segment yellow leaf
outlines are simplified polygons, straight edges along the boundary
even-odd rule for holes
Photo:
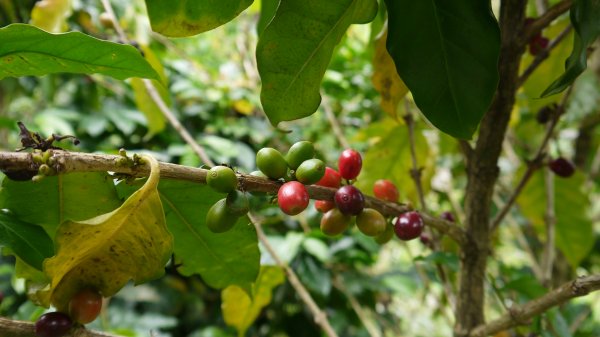
[[[71,12],[71,0],[41,0],[36,3],[31,13],[31,23],[35,26],[51,33],[57,33],[65,31],[67,27],[66,20]]]
[[[375,88],[381,95],[381,106],[384,111],[393,118],[397,118],[396,110],[400,100],[407,94],[408,89],[398,74],[393,60],[386,49],[387,29],[387,25],[384,30],[376,40],[375,45],[375,55],[373,60],[374,72],[372,78],[372,82]]]
[[[150,176],[144,185],[134,193],[117,210],[83,221],[67,221],[61,224],[56,234],[57,254],[44,262],[44,271],[51,281],[47,288],[37,293],[37,300],[43,305],[47,306],[51,303],[60,311],[65,310],[71,297],[82,288],[91,287],[99,290],[105,297],[113,295],[131,280],[138,284],[161,276],[172,251],[173,239],[167,228],[164,214],[157,188],[159,180],[159,168],[156,159],[146,156],[151,165]]]
[[[238,286],[233,285],[226,288],[222,291],[222,308],[224,319],[227,324],[236,328],[239,336],[243,336],[258,316],[263,308],[271,302],[272,294],[272,290],[278,285],[284,282],[284,273],[281,268],[274,266],[262,266],[258,277],[252,288],[252,300],[249,296],[243,289]]]
[[[253,105],[247,100],[243,99],[240,99],[233,102],[233,108],[239,113],[245,115],[251,115],[254,109]]]

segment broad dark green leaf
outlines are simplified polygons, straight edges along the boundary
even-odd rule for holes
[[[42,263],[44,259],[53,255],[54,249],[53,243],[42,227],[21,221],[14,216],[0,212],[0,247],[9,247],[15,254],[29,265],[39,270],[42,270]]]
[[[578,172],[573,176],[567,179],[555,177],[554,184],[556,200],[555,204],[556,224],[556,245],[562,252],[573,267],[577,267],[581,261],[588,255],[594,244],[594,233],[591,219],[582,211],[590,207],[589,195],[583,190],[584,178],[582,174]],[[517,199],[521,211],[534,225],[540,233],[544,233],[545,223],[544,218],[546,203],[546,192],[543,172],[536,172]],[[516,177],[522,177],[520,172]]]
[[[262,33],[269,23],[273,18],[276,12],[278,6],[281,0],[261,0],[260,5],[261,5],[260,12],[260,17],[256,29],[259,36]]]
[[[120,201],[117,196],[112,179],[105,173],[74,173],[48,177],[36,183],[31,181],[21,182],[4,178],[0,192],[0,208],[7,208],[20,220],[43,226],[47,233],[53,238],[59,224],[67,220],[77,221],[91,218],[101,214],[109,212],[119,207]]]
[[[152,28],[155,31],[166,36],[173,37],[183,37],[195,35],[218,27],[232,20],[248,7],[252,4],[253,0],[172,0],[168,1],[160,0],[145,0]]]
[[[418,196],[414,182],[410,175],[412,163],[408,133],[407,127],[389,119],[379,123],[375,123],[360,132],[368,134],[372,128],[379,130],[380,140],[371,146],[364,155],[362,169],[356,183],[357,187],[366,194],[372,195],[374,182],[383,177],[395,183],[399,188],[401,194],[399,199],[404,201],[409,200],[414,204],[418,205]],[[422,177],[425,193],[429,188],[429,183],[433,174],[434,165],[429,146],[421,132],[417,131],[415,135],[415,142],[418,164],[423,168]]]
[[[97,39],[79,32],[72,32],[61,34],[50,34],[31,25],[23,24],[13,24],[0,29],[0,79],[9,76],[13,77],[26,76],[41,76],[53,73],[65,73],[104,74],[121,80],[131,77],[137,77],[157,79],[158,75],[146,61],[138,50],[131,46]]]
[[[351,24],[370,22],[377,13],[377,0],[343,0],[333,1],[311,0],[287,0],[281,2],[273,19],[265,29],[259,39],[257,47],[257,63],[262,82],[261,100],[265,113],[274,126],[283,121],[287,121],[309,116],[317,110],[321,100],[319,90],[321,81],[328,65],[335,47]]]
[[[386,0],[389,18],[387,48],[395,62],[398,73],[412,93],[417,105],[430,122],[442,131],[455,137],[467,139],[471,138],[491,102],[499,79],[497,68],[500,45],[500,33],[499,28],[490,8],[490,2],[478,0],[452,1],[433,0],[429,1],[397,0]]]
[[[206,213],[213,204],[225,195],[214,192],[209,186],[174,181],[164,180],[159,184],[159,190],[169,229],[174,236],[175,244],[175,256],[181,265],[180,272],[185,275],[200,274],[209,285],[216,288],[224,288],[230,285],[237,285],[247,290],[251,288],[251,284],[255,281],[259,272],[260,262],[260,254],[255,230],[246,217],[242,217],[234,227],[228,232],[216,234],[210,231],[205,224]]]
[[[552,95],[561,92],[571,85],[576,78],[587,68],[587,49],[597,38],[600,34],[600,1],[596,0],[575,0],[570,12],[571,22],[575,31],[575,35],[572,53],[567,59],[565,63],[565,72],[557,79],[542,93],[542,97]]]

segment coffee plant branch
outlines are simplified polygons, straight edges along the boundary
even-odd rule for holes
[[[482,337],[495,334],[519,325],[525,325],[530,324],[530,319],[548,310],[553,307],[564,303],[576,297],[584,296],[595,291],[600,290],[600,274],[596,274],[578,278],[564,284],[558,288],[534,300],[519,306],[514,306],[510,308],[508,313],[495,320],[477,327],[472,330],[468,337]]]
[[[149,165],[137,165],[130,159],[121,155],[92,154],[88,153],[70,152],[59,150],[51,150],[51,154],[48,160],[48,165],[55,174],[64,174],[76,172],[113,172],[117,174],[129,175],[133,177],[146,177],[150,171]],[[208,170],[204,169],[160,162],[161,178],[184,180],[196,183],[205,183]],[[33,160],[33,153],[14,152],[0,152],[0,171],[37,171],[41,165]],[[280,182],[238,173],[238,178],[241,189],[251,192],[264,192],[272,194],[276,194],[281,184]],[[424,223],[447,235],[460,244],[466,241],[465,235],[462,229],[454,224],[422,212]],[[365,207],[374,208],[386,216],[396,216],[410,209],[405,204],[401,204],[383,201],[369,196],[365,196]],[[332,200],[336,190],[332,188],[310,185],[307,189],[311,198],[317,200]]]
[[[35,330],[35,323],[8,319],[6,318],[0,317],[0,332],[2,336],[19,337],[36,337]],[[96,331],[88,330],[82,327],[72,329],[65,337],[121,337],[116,335],[104,333]]]

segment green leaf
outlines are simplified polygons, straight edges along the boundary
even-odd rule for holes
[[[387,48],[395,62],[398,73],[412,93],[418,107],[431,123],[444,132],[459,138],[470,139],[490,104],[496,89],[499,78],[497,68],[500,46],[500,30],[490,8],[490,2],[477,0],[455,1],[432,0],[428,1],[396,0],[386,0],[389,18]]]
[[[57,246],[57,254],[44,262],[44,270],[51,279],[50,288],[37,293],[38,299],[45,307],[51,303],[60,311],[66,310],[69,300],[82,288],[92,287],[101,292],[104,297],[112,296],[131,280],[138,284],[161,276],[164,272],[164,267],[172,253],[173,239],[167,228],[164,214],[157,188],[160,175],[158,162],[150,157],[143,157],[149,159],[151,166],[150,176],[144,185],[134,193],[117,210],[86,220],[77,222],[68,221],[60,225],[56,238]]]
[[[40,226],[18,220],[16,217],[0,212],[0,246],[9,247],[15,254],[29,265],[39,270],[42,270],[42,263],[44,259],[53,255],[54,249],[52,240]]]
[[[89,173],[74,173],[47,177],[36,183],[29,181],[23,182],[4,179],[0,191],[0,208],[8,209],[18,218],[23,221],[43,226],[47,233],[53,238],[59,224],[67,220],[84,220],[116,209],[120,204],[112,179],[105,173],[87,172]]]
[[[223,233],[212,233],[205,224],[206,215],[210,207],[223,196],[207,186],[175,181],[164,181],[160,184],[159,189],[163,203],[168,226],[175,238],[175,255],[181,266],[178,270],[185,275],[200,274],[206,283],[212,287],[221,289],[231,285],[237,285],[248,290],[259,274],[260,256],[257,238],[255,230],[246,217],[242,217],[230,231]]]
[[[257,26],[256,30],[258,35],[260,36],[264,30],[273,18],[276,12],[278,5],[279,7],[280,0],[260,0],[260,17]]]
[[[261,100],[265,113],[274,126],[280,122],[297,119],[311,115],[317,110],[321,100],[319,90],[321,81],[329,63],[334,49],[351,23],[368,23],[377,14],[377,0],[346,0],[332,1],[310,0],[288,0],[281,2],[273,19],[265,29],[259,39],[257,47],[257,63],[262,82]]]
[[[252,286],[252,298],[240,287],[233,285],[226,288],[222,291],[222,309],[224,319],[227,325],[235,327],[238,332],[238,336],[244,336],[247,330],[257,318],[263,308],[271,302],[273,289],[285,281],[284,271],[279,267],[273,266],[262,266],[258,277],[256,281]]]
[[[554,181],[555,195],[557,199],[555,203],[556,227],[556,245],[562,252],[571,265],[575,268],[590,252],[594,244],[594,235],[592,223],[585,211],[591,206],[588,194],[583,189],[585,177],[579,171],[576,174],[568,179],[555,177]],[[521,211],[533,224],[540,233],[544,232],[545,224],[544,217],[547,198],[543,172],[537,172],[532,177],[517,200]],[[522,173],[515,175],[521,178]]]
[[[145,0],[151,24],[153,30],[163,35],[171,37],[183,37],[195,35],[218,27],[232,20],[248,7],[252,4],[253,0],[174,0],[170,1],[156,0]]]
[[[542,93],[542,97],[552,95],[563,91],[574,82],[577,77],[586,69],[588,48],[597,38],[600,34],[600,0],[575,0],[570,11],[571,22],[575,31],[575,37],[572,52],[565,62],[565,71],[562,76],[557,79]]]
[[[360,132],[369,134],[371,128],[381,130],[378,141],[368,148],[363,158],[363,166],[356,183],[357,187],[366,194],[371,195],[375,181],[384,177],[400,188],[400,200],[408,199],[416,205],[419,199],[414,182],[410,175],[412,164],[408,128],[388,119],[371,125]],[[416,129],[415,136],[415,147],[419,167],[423,167],[422,176],[422,182],[426,194],[428,190],[430,179],[433,175],[434,166],[433,157],[426,140],[420,131]]]
[[[101,74],[111,76],[120,80],[130,77],[137,77],[157,79],[158,75],[144,59],[138,50],[132,46],[100,40],[78,32],[72,32],[61,34],[50,34],[31,25],[23,24],[13,24],[0,29],[0,79],[9,76],[13,77],[28,76],[41,76],[53,73],[68,73]]]

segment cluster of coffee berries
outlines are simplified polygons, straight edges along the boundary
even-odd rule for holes
[[[537,55],[548,47],[549,41],[548,39],[542,36],[541,32],[532,37],[528,44],[529,53],[534,56]],[[525,21],[525,26],[529,25],[535,21],[535,19],[531,18],[527,18]]]
[[[74,323],[82,324],[86,324],[95,320],[100,313],[102,306],[102,296],[96,289],[86,288],[77,293],[70,301],[68,305],[68,313],[58,312],[49,312],[39,317],[35,324],[35,333],[37,337],[60,337],[66,335],[73,326]]]
[[[257,166],[260,171],[251,173],[253,175],[263,175],[267,178],[277,180],[282,179],[285,181],[278,190],[277,199],[279,207],[285,214],[292,215],[297,215],[306,209],[309,203],[309,195],[305,185],[309,185],[317,183],[325,175],[326,169],[325,163],[321,160],[315,158],[315,150],[313,144],[308,141],[300,141],[293,144],[289,149],[285,156],[277,150],[273,148],[263,148],[259,150],[256,156],[256,162]]]
[[[231,229],[239,219],[249,211],[249,202],[245,192],[238,190],[238,180],[236,174],[230,167],[224,166],[215,166],[208,171],[206,179],[207,184],[216,191],[220,193],[227,193],[227,197],[219,200],[209,209],[206,218],[206,225],[213,233],[222,233]]]

